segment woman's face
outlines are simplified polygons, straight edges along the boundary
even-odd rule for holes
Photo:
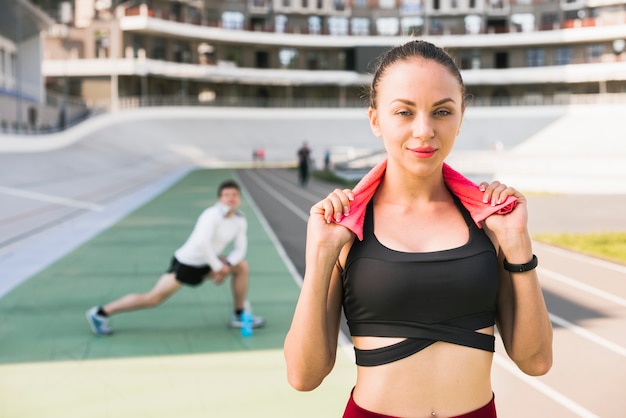
[[[459,81],[443,66],[435,61],[419,58],[399,61],[389,66],[378,82],[376,109],[370,108],[369,115],[372,130],[376,136],[382,137],[390,162],[395,162],[416,175],[429,175],[439,168],[452,149],[461,125],[463,113],[463,98]]]

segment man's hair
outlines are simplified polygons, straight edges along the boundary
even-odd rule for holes
[[[222,182],[219,186],[217,192],[217,196],[220,197],[224,189],[235,189],[241,192],[239,184],[235,181],[229,179]]]

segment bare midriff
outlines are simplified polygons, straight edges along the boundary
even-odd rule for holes
[[[355,402],[362,408],[387,415],[406,417],[442,417],[460,415],[478,409],[492,400],[491,373],[493,353],[478,349],[442,342],[437,342],[406,358],[390,363],[369,367],[358,366],[357,371],[357,382],[353,394]],[[384,347],[402,341],[404,338],[352,337],[355,347],[366,350]],[[493,335],[493,327],[477,331]]]

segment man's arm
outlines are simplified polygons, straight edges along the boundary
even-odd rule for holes
[[[233,249],[227,257],[227,261],[232,265],[236,265],[241,262],[245,258],[247,251],[247,246],[248,242],[247,237],[247,221],[244,217],[242,220],[242,226],[239,231],[233,243]]]
[[[198,221],[198,227],[200,236],[200,240],[205,261],[206,261],[213,271],[221,271],[224,265],[220,259],[218,254],[213,247],[212,242],[212,238],[221,219],[221,214],[216,210],[208,210],[203,213]]]

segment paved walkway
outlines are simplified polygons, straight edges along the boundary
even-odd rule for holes
[[[186,237],[201,209],[212,203],[218,182],[233,175],[229,170],[199,170],[192,172],[162,194],[34,276],[0,299],[0,418],[55,417],[207,417],[308,417],[335,416],[343,407],[354,379],[351,360],[340,353],[337,368],[318,391],[302,395],[290,388],[286,381],[282,344],[289,325],[299,288],[252,206],[245,198],[242,208],[249,218],[249,259],[252,269],[250,299],[256,312],[266,317],[268,325],[247,339],[226,325],[232,310],[230,288],[206,283],[198,289],[185,288],[157,309],[124,314],[111,319],[116,334],[111,337],[92,336],[84,317],[85,309],[132,291],[142,291],[150,287],[166,267],[172,252]]]

